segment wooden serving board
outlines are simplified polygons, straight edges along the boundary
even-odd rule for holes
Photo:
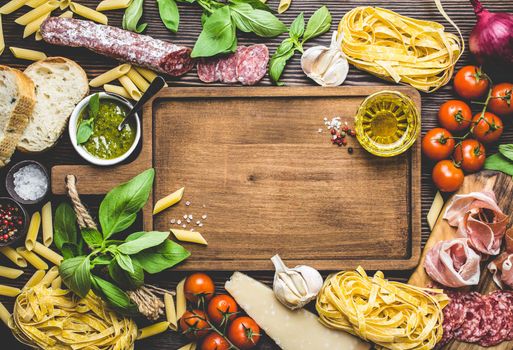
[[[112,187],[150,166],[148,159],[152,150],[156,178],[153,199],[159,199],[185,185],[186,189],[182,202],[152,218],[150,205],[145,209],[144,222],[146,229],[164,230],[183,227],[169,224],[172,219],[184,221],[183,214],[192,214],[194,218],[188,226],[202,232],[209,243],[208,247],[185,244],[193,256],[178,268],[188,270],[268,270],[272,268],[269,258],[278,252],[289,264],[309,264],[321,270],[340,270],[361,265],[368,269],[400,270],[414,268],[420,256],[420,143],[402,155],[386,159],[373,156],[361,148],[356,139],[348,139],[354,154],[349,154],[346,148],[333,146],[322,119],[339,116],[352,126],[356,110],[365,97],[372,93],[386,89],[398,90],[410,96],[420,109],[420,96],[416,90],[406,87],[367,86],[331,88],[306,87],[200,88],[168,88],[145,106],[143,146],[139,158],[133,163],[105,170],[89,166],[56,166],[52,172],[54,193],[64,193],[62,182],[56,181],[71,172],[78,177],[79,192],[85,194],[104,193]],[[197,219],[204,221],[203,228],[195,224]],[[205,221],[200,218],[205,214],[209,215]]]
[[[472,192],[487,190],[493,190],[496,196],[499,206],[505,213],[510,215],[510,225],[513,218],[513,201],[511,200],[513,193],[513,178],[503,173],[488,171],[483,171],[473,175],[466,176],[462,188],[455,194],[464,194]],[[456,238],[456,228],[451,227],[443,217],[447,206],[450,202],[450,198],[446,202],[438,219],[426,244],[418,266],[407,283],[423,287],[427,287],[434,281],[427,275],[423,266],[426,254],[433,245],[440,241]],[[513,349],[513,341],[509,342],[505,342],[493,347],[482,347],[478,345],[454,341],[443,348],[449,350],[477,350],[482,349],[505,350],[509,350]],[[481,277],[479,285],[472,289],[485,294],[498,289],[492,278],[492,275],[486,267],[488,261],[482,264],[481,269]]]

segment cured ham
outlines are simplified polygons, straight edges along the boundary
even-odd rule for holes
[[[496,284],[502,289],[506,287],[513,288],[513,229],[509,229],[506,234],[506,250],[489,264],[488,268],[493,275],[493,278]]]
[[[426,256],[424,266],[428,275],[437,282],[445,286],[454,288],[473,285],[477,285],[479,281],[481,256],[469,247],[469,240],[466,238],[459,238],[448,241],[441,241],[434,245],[428,252]]]
[[[504,214],[497,204],[494,193],[490,191],[484,191],[482,192],[475,192],[463,195],[456,195],[448,206],[444,217],[451,226],[457,226],[459,236],[468,238],[470,246],[477,251],[487,255],[498,255],[500,252],[501,244],[505,233],[508,220],[508,216]]]

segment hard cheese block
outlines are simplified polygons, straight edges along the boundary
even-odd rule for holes
[[[369,350],[370,345],[346,333],[329,329],[320,324],[316,315],[303,309],[295,311],[289,310],[276,299],[272,290],[263,284],[240,272],[235,272],[225,285],[225,289],[234,297],[237,302],[277,344],[282,350]]]

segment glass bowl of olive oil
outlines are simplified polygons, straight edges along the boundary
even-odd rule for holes
[[[372,154],[382,157],[390,157],[398,155],[404,152],[412,146],[416,140],[420,132],[420,115],[413,101],[407,96],[399,92],[393,91],[380,91],[369,96],[363,101],[358,110],[355,119],[355,124],[356,136],[362,147]]]

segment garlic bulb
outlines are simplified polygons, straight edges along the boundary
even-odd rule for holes
[[[301,60],[301,65],[303,70],[306,75],[317,83],[322,86],[337,86],[342,84],[346,79],[349,69],[348,61],[347,60],[341,49],[342,35],[339,36],[335,30],[332,36],[332,41],[330,47],[328,48],[324,46],[315,46],[308,49],[303,53]]]
[[[271,258],[276,270],[274,280],[273,287],[276,298],[285,306],[292,310],[304,307],[307,303],[316,298],[323,284],[323,279],[319,272],[310,266],[302,265],[292,268],[288,268],[279,256],[280,255],[276,255]]]

